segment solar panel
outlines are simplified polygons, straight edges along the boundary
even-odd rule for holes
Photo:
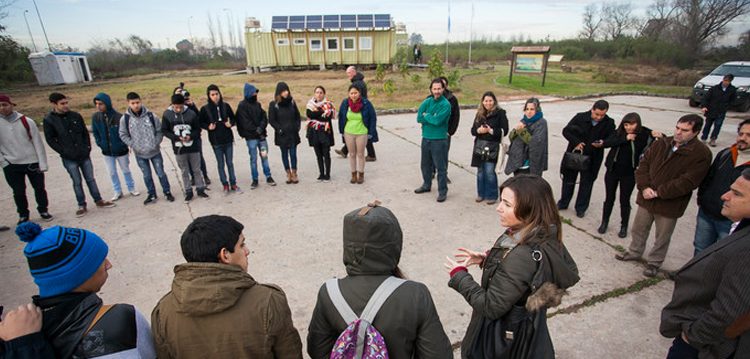
[[[290,16],[289,19],[289,29],[296,30],[301,30],[305,29],[305,16]]]
[[[374,26],[380,28],[390,28],[391,26],[391,18],[389,14],[375,14],[374,17]]]
[[[324,15],[323,18],[323,28],[328,29],[337,29],[341,27],[339,19],[339,15]]]
[[[287,16],[273,16],[272,19],[272,29],[287,29],[288,27],[288,23],[289,17]]]
[[[373,20],[374,16],[374,15],[370,14],[368,15],[357,15],[357,27],[360,28],[372,28],[374,24]]]
[[[356,15],[341,15],[341,27],[344,28],[356,28],[357,26],[356,19]]]
[[[322,21],[322,16],[320,15],[314,15],[310,16],[306,16],[306,28],[309,29],[322,29],[323,22]]]

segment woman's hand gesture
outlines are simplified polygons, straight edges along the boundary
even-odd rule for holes
[[[458,249],[459,253],[454,255],[457,261],[467,268],[473,265],[481,266],[484,261],[486,257],[486,254],[482,252],[476,252],[462,247]]]

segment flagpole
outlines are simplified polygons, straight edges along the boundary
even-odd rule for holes
[[[472,62],[472,52],[473,32],[473,27],[474,13],[475,15],[474,8],[474,3],[472,0],[472,10],[471,14],[470,31],[469,47],[468,62],[470,65]]]
[[[451,12],[450,7],[450,0],[448,0],[448,30],[446,40],[445,60],[444,60],[447,65],[448,61],[448,50],[449,38],[451,29],[451,25],[450,12]]]

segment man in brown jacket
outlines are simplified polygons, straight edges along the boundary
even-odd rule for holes
[[[703,120],[699,115],[691,114],[682,117],[678,120],[673,137],[669,137],[655,141],[646,152],[635,173],[638,191],[637,200],[638,207],[631,231],[632,237],[628,252],[615,255],[616,259],[626,261],[640,259],[644,252],[651,226],[655,223],[655,244],[645,258],[647,267],[643,274],[648,277],[654,277],[665,258],[677,220],[683,215],[694,189],[698,187],[707,173],[711,163],[711,152],[708,147],[696,138],[702,127]]]
[[[249,251],[246,247],[242,224],[227,216],[212,215],[197,218],[185,230],[181,239],[182,252],[187,262],[176,266],[171,292],[164,296],[153,310],[151,321],[155,344],[159,358],[302,358],[302,346],[300,336],[292,321],[290,309],[283,291],[276,286],[257,283],[247,272]]]

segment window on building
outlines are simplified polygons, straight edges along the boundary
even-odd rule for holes
[[[322,40],[320,39],[310,39],[310,50],[313,51],[318,51],[322,50]]]
[[[355,47],[355,38],[353,37],[347,37],[342,39],[343,41],[343,50],[346,51],[352,51],[356,50]]]
[[[297,38],[293,40],[293,44],[297,46],[304,46],[306,42],[304,38]]]
[[[279,38],[275,40],[277,41],[276,42],[277,46],[288,46],[289,44],[289,39],[285,38]]]
[[[372,37],[360,37],[359,40],[359,49],[362,50],[372,50]]]
[[[326,49],[330,51],[335,51],[339,49],[339,39],[337,38],[330,38],[326,39]]]

